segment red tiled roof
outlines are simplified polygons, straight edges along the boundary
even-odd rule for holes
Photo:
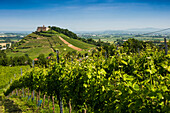
[[[34,61],[38,61],[38,58],[35,58]]]

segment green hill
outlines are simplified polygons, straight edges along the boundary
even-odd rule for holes
[[[79,38],[75,38],[76,35],[75,34],[70,31],[69,32],[68,34],[63,34],[64,32],[65,31],[61,29],[59,30],[63,32],[61,33],[51,29],[49,31],[35,32],[32,33],[23,38],[23,39],[15,44],[13,44],[13,46],[11,50],[7,50],[7,54],[10,58],[11,55],[12,57],[16,56],[20,56],[26,54],[28,54],[32,59],[37,57],[40,54],[44,54],[47,56],[51,53],[56,52],[54,51],[59,50],[61,54],[63,54],[70,51],[74,51],[76,50],[68,46],[68,44],[65,44],[59,37],[63,38],[66,41],[72,45],[81,49],[83,50],[81,52],[85,51],[93,47],[95,47],[95,45],[89,44],[84,42],[78,39],[81,39]],[[73,36],[74,36],[74,38],[72,37]]]

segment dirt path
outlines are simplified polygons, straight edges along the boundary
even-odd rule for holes
[[[59,36],[60,40],[62,40],[66,45],[67,43],[68,47],[72,48],[73,49],[78,51],[82,51],[82,49],[75,46],[71,44]]]

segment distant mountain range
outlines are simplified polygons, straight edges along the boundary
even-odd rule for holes
[[[16,33],[29,34],[33,32],[31,31],[0,31],[0,33]]]
[[[154,28],[150,27],[148,28],[139,28],[127,29],[127,31],[144,31],[151,32],[161,30],[160,28]]]
[[[96,31],[75,31],[76,34],[141,34],[151,32],[162,30],[164,28],[155,28],[150,27],[146,28],[135,28],[123,30],[110,30]],[[29,34],[33,32],[31,31],[0,31],[0,33],[18,33]],[[165,31],[157,33],[158,34],[169,34],[170,36],[170,30],[166,30],[168,31]]]
[[[151,32],[162,30],[161,28],[132,28],[134,29],[120,30],[113,30],[99,31],[87,31],[75,32],[78,34],[141,34]],[[164,31],[156,33],[154,34],[169,34],[170,36],[170,30],[165,30],[167,31]]]

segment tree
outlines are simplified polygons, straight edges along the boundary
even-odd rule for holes
[[[26,63],[26,57],[24,56],[20,56],[18,59],[18,64],[21,65],[25,65]]]
[[[6,37],[5,42],[11,42],[11,41],[8,37],[7,39]]]
[[[6,57],[2,60],[2,65],[4,66],[8,66],[9,64],[9,59],[10,58]]]
[[[18,57],[15,56],[13,59],[12,65],[15,66],[19,65],[18,64]]]
[[[127,41],[123,43],[123,47],[127,50],[128,54],[130,52],[137,52],[138,48],[141,49],[143,49],[143,42],[141,41],[139,41],[133,38],[134,39],[130,38],[129,37],[128,41]]]
[[[54,53],[50,53],[49,56],[54,56]]]
[[[6,56],[6,55],[5,51],[0,51],[0,58],[5,58]]]
[[[41,66],[46,66],[46,62],[47,62],[44,54],[40,54],[38,57],[38,64]]]

